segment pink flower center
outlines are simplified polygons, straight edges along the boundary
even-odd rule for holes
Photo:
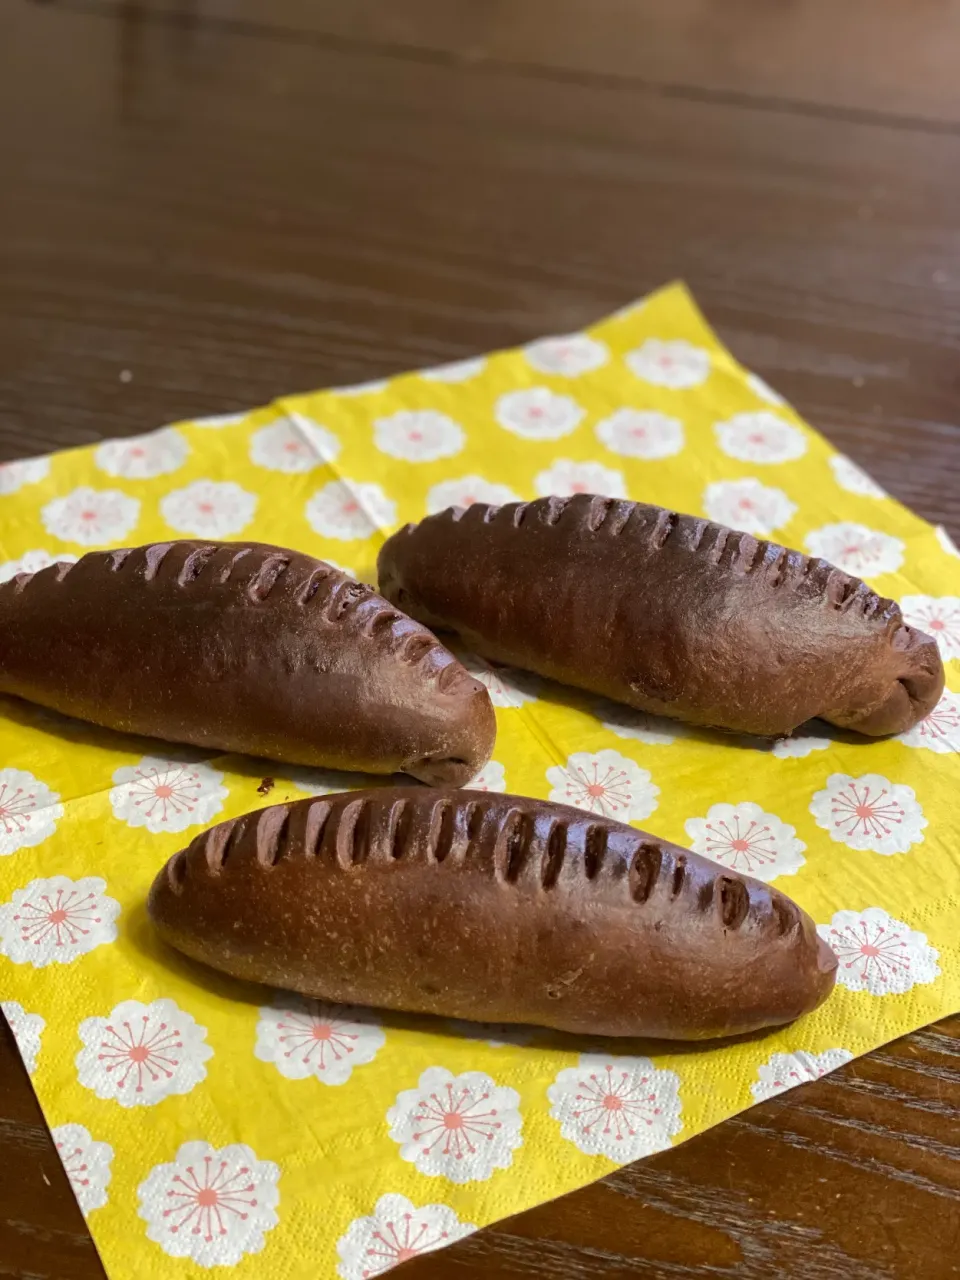
[[[300,443],[296,441],[289,441],[282,447],[289,452],[296,452],[300,451],[301,447]]]
[[[414,429],[410,431],[409,438],[411,441],[418,442],[423,439],[423,433],[419,430]]]
[[[139,446],[135,446],[130,449],[130,457],[140,457],[144,456],[144,449]]]
[[[217,1191],[212,1188],[206,1187],[198,1191],[196,1197],[198,1205],[205,1207],[212,1207],[218,1204],[219,1198]]]
[[[328,1024],[315,1024],[312,1029],[311,1034],[313,1039],[317,1041],[326,1041],[332,1038],[332,1027]]]
[[[765,443],[765,436],[760,432],[749,435],[748,440],[752,443],[757,444],[761,444]]]
[[[167,799],[171,797],[174,793],[173,789],[170,785],[162,784],[155,787],[155,794],[158,798]]]
[[[587,485],[578,482],[571,485],[571,491],[574,493],[583,493],[587,492]]]
[[[623,1106],[622,1099],[612,1094],[606,1094],[603,1098],[603,1106],[606,1110],[615,1112],[622,1110]]]
[[[529,416],[532,418],[541,418],[545,412],[540,406],[532,406],[529,410]]]
[[[445,1112],[443,1122],[444,1128],[450,1130],[458,1130],[463,1128],[463,1117],[457,1112]]]
[[[356,501],[350,501],[344,504],[343,509],[344,514],[355,514],[359,509],[358,505]]]
[[[731,842],[731,847],[734,851],[743,853],[749,851],[749,843],[747,840],[740,838],[741,839],[736,839]]]
[[[47,917],[50,923],[56,925],[62,924],[67,920],[68,916],[66,910],[59,908],[50,912]]]
[[[80,518],[83,520],[88,521],[96,519],[96,512],[89,510],[85,510],[80,513]]]
[[[129,1050],[128,1055],[131,1060],[136,1063],[140,1063],[146,1061],[150,1056],[150,1052],[149,1048],[143,1045],[134,1045]]]
[[[879,948],[869,943],[864,943],[860,949],[862,954],[867,957],[877,957],[880,953]]]
[[[945,630],[945,623],[940,618],[934,618],[929,620],[928,624],[931,629],[936,630]]]
[[[861,804],[856,807],[855,812],[858,818],[864,819],[873,817],[874,813],[873,805],[865,804]]]
[[[402,1247],[397,1250],[396,1254],[397,1262],[399,1263],[413,1258],[417,1256],[419,1251],[413,1248],[407,1247]]]
[[[598,783],[588,784],[586,789],[588,794],[593,797],[601,797],[605,795],[605,788],[603,784]]]
[[[198,504],[198,511],[205,514],[211,514],[214,509],[212,502],[202,502]]]

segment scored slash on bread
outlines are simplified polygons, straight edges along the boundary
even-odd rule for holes
[[[480,654],[684,722],[770,737],[785,736],[814,716],[873,737],[902,732],[923,718],[936,704],[943,687],[943,668],[935,640],[905,624],[898,606],[831,564],[701,519],[646,504],[587,495],[494,506],[484,504],[448,509],[398,531],[382,546],[377,564],[381,591],[386,597],[435,630],[454,632]]]
[[[188,955],[237,978],[288,988],[325,1000],[491,1022],[532,1023],[577,1033],[693,1039],[734,1034],[785,1023],[816,1007],[832,990],[836,961],[808,916],[779,891],[628,826],[569,807],[517,796],[429,788],[379,788],[266,808],[214,826],[173,857],[154,881],[147,908],[163,939]]]
[[[294,764],[384,773],[404,771],[424,781],[460,784],[474,776],[491,756],[496,722],[487,691],[428,630],[402,613],[372,590],[312,556],[262,544],[176,542],[87,554],[74,564],[59,563],[0,585],[0,690],[109,728],[225,751],[242,752]]]

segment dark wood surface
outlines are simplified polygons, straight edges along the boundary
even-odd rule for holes
[[[182,416],[246,407],[287,391],[354,381],[575,327],[672,277],[685,277],[729,345],[901,499],[960,535],[960,4],[936,0],[442,0],[67,0],[43,5],[4,0],[0,12],[0,459],[147,429]],[[576,1194],[495,1226],[407,1269],[409,1278],[505,1276],[565,1280],[695,1276],[813,1280],[937,1280],[960,1273],[960,1019],[949,1019]],[[90,1280],[103,1275],[5,1027],[0,1038],[0,1278]]]

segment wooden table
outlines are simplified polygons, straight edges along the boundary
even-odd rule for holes
[[[686,277],[729,345],[895,494],[960,537],[960,5],[946,0],[457,0],[67,0],[43,5],[4,0],[0,23],[0,459],[146,430],[179,417],[248,407],[283,392],[356,381],[576,327],[673,276]],[[879,1280],[960,1275],[960,1019],[949,1019],[576,1194],[500,1224],[407,1268],[414,1277],[710,1277]],[[0,1057],[0,1277],[91,1280],[102,1271],[5,1028]]]

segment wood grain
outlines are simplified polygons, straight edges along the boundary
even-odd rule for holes
[[[410,0],[399,6],[376,0],[274,0],[268,5],[261,0],[147,0],[138,8],[185,25],[212,18],[233,32],[277,39],[313,37],[316,42],[467,65],[511,65],[531,74],[550,74],[606,84],[629,81],[671,94],[704,100],[761,101],[767,109],[886,118],[903,127],[955,129],[960,122],[960,80],[956,73],[956,49],[960,34],[960,5],[953,0],[917,0],[909,5],[892,0],[812,0],[784,5],[762,0],[674,0],[668,7],[659,0],[592,0],[588,11],[582,0]],[[129,6],[121,0],[79,0],[79,7],[113,13]]]
[[[960,536],[960,90],[954,61],[959,5],[928,0],[796,0],[792,3],[625,0],[356,0],[351,6],[319,0],[79,0],[44,6],[11,0],[0,11],[0,458],[13,457],[151,428],[181,416],[247,407],[288,391],[353,381],[573,328],[674,276],[686,277],[727,343],[892,491]],[[851,1064],[826,1080],[756,1108],[697,1139],[408,1266],[412,1277],[795,1277],[799,1280],[941,1280],[960,1268],[960,1019],[952,1019]],[[89,1280],[102,1274],[7,1033],[0,1044],[0,1277]]]

